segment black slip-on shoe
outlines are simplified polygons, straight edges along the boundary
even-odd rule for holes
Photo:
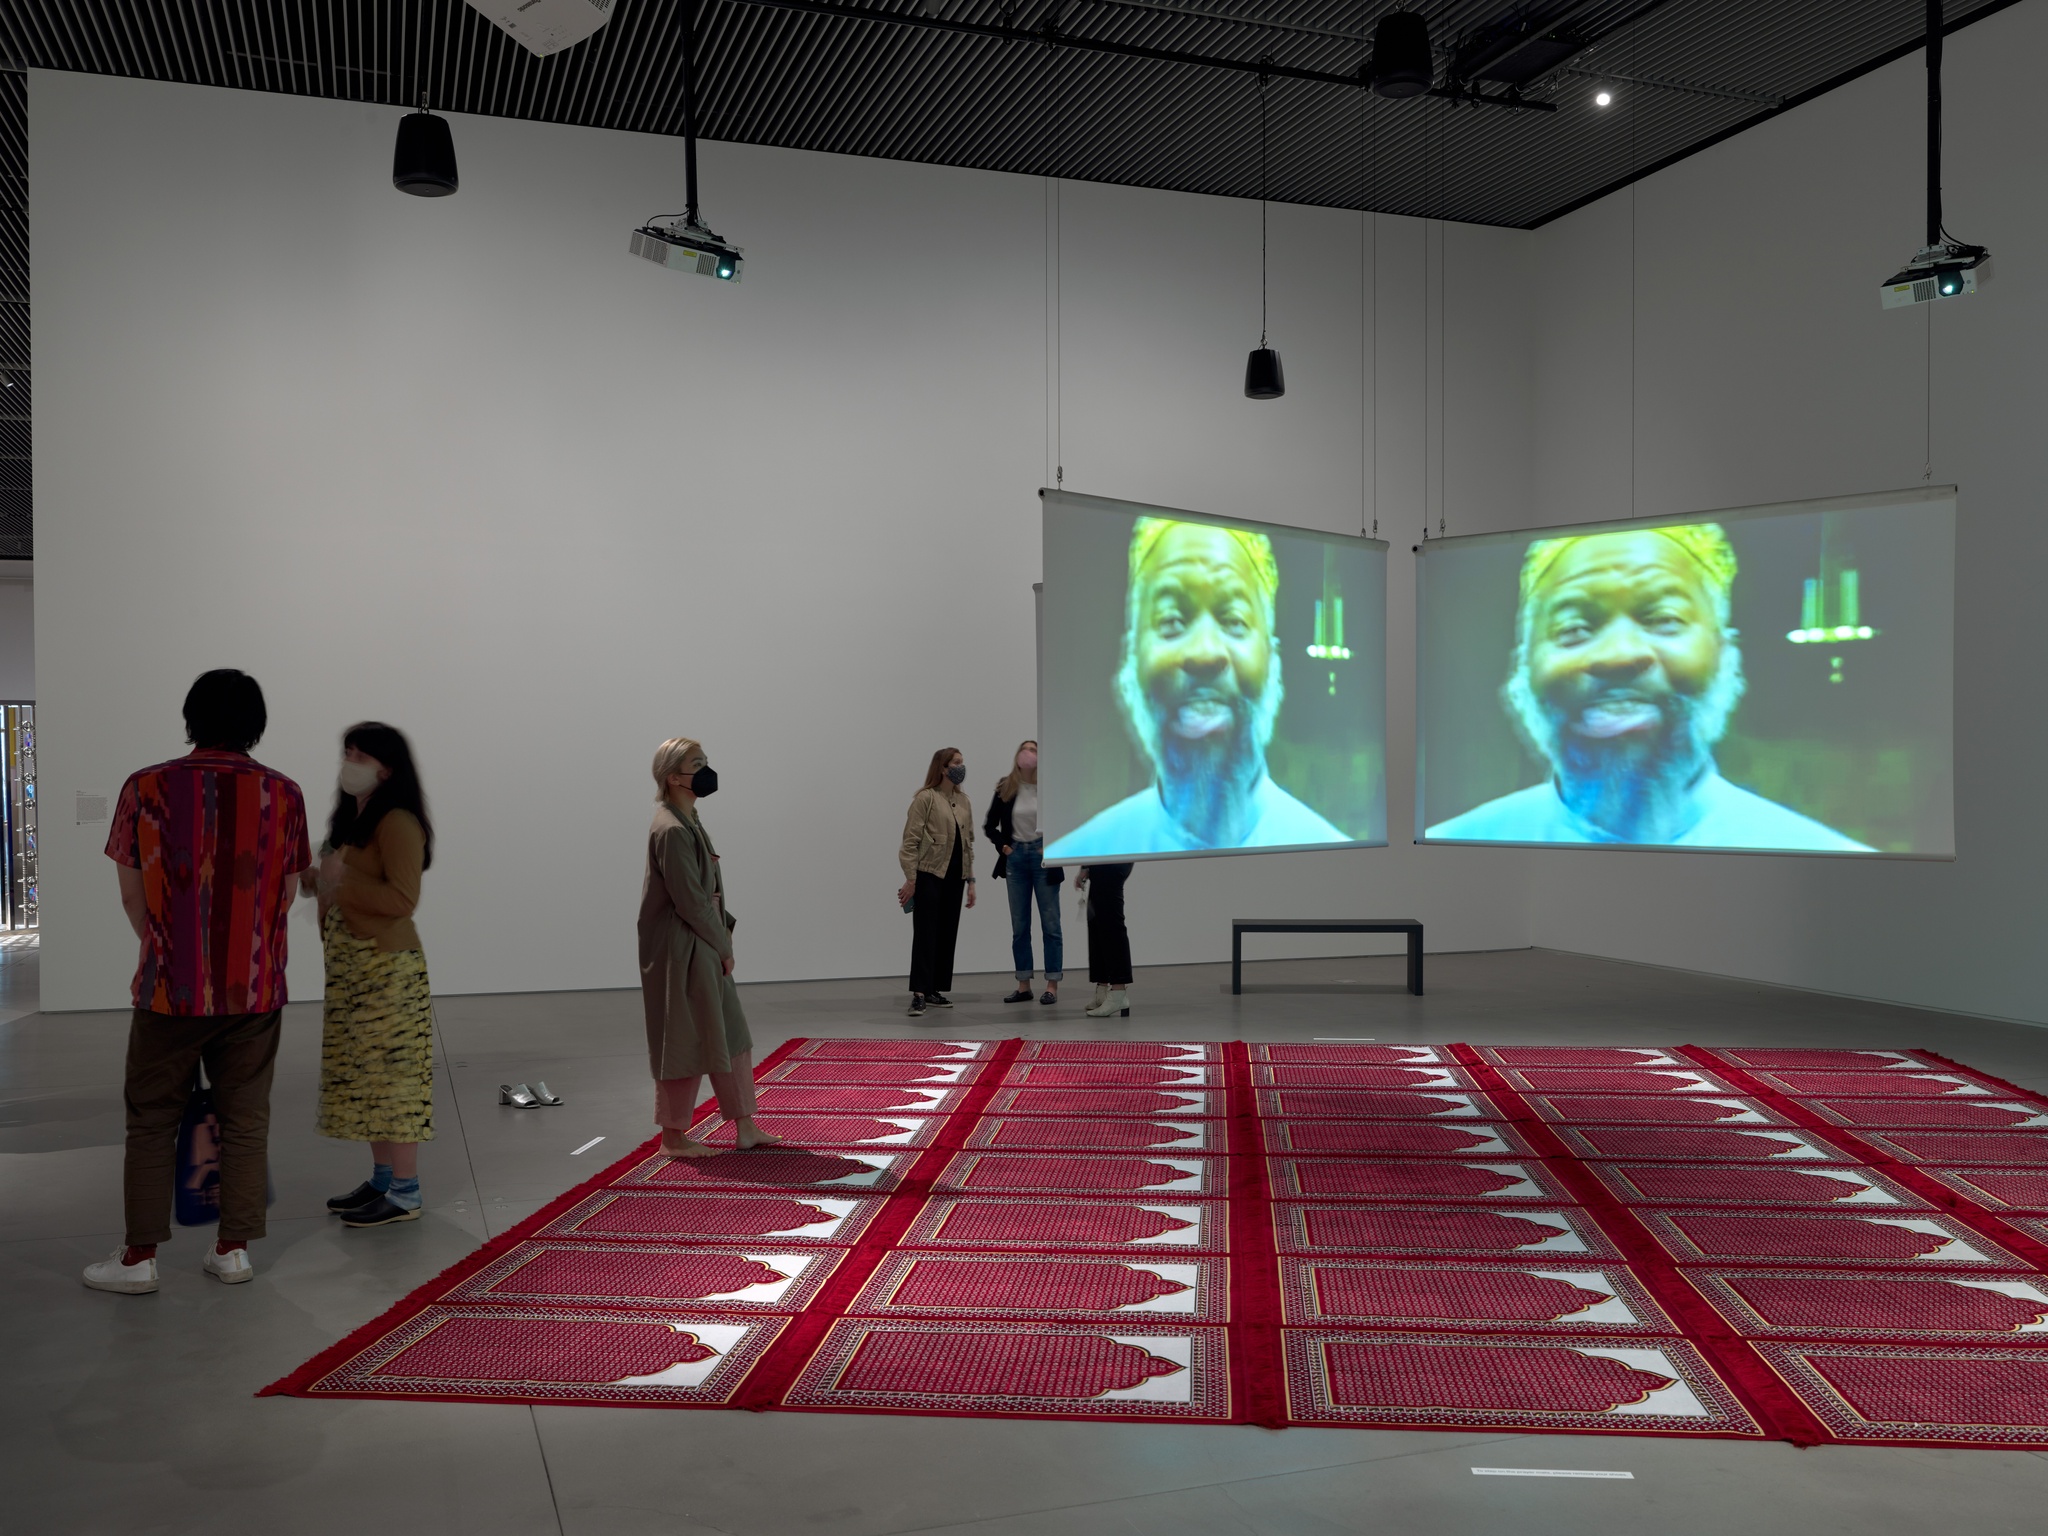
[[[934,992],[926,995],[927,1006],[943,1008],[950,1008],[954,1006],[953,1002],[941,993]]]
[[[1001,1000],[1006,1004],[1031,1001],[1034,994],[1029,986],[1021,986],[1016,990],[1006,996]]]
[[[326,1205],[331,1213],[340,1213],[361,1208],[370,1204],[381,1198],[384,1192],[366,1180],[350,1192],[328,1199]]]
[[[365,1206],[339,1213],[343,1224],[352,1227],[369,1227],[419,1219],[422,1209],[402,1207],[393,1203],[380,1193],[375,1201]]]

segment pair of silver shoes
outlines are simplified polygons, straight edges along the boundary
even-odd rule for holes
[[[551,1092],[545,1082],[540,1082],[534,1088],[522,1083],[515,1087],[511,1085],[501,1085],[500,1104],[525,1108],[538,1106],[557,1107],[563,1103],[562,1099]]]

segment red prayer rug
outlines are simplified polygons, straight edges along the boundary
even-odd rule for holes
[[[2048,1100],[1924,1051],[1745,1048],[812,1039],[784,1045],[759,1070],[762,1113],[787,1146],[670,1161],[651,1142],[545,1207],[268,1389],[265,1394],[555,1404],[1776,1438],[1797,1442],[2048,1448]],[[734,1130],[707,1104],[694,1133],[730,1147]]]

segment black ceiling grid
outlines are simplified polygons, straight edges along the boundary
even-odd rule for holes
[[[32,470],[29,276],[27,207],[26,78],[18,71],[0,71],[0,378],[7,382],[0,390],[0,560],[32,558]]]
[[[1442,72],[1455,52],[1504,22],[1569,42],[1560,66],[1525,86],[1550,112],[1432,99],[1361,102],[1356,86],[1276,76],[1268,81],[1271,197],[1293,202],[1532,229],[1921,46],[1925,0],[795,0],[697,0],[700,133],[710,139],[1246,198],[1260,195],[1258,74],[1171,59],[1117,55],[921,25],[933,21],[1044,33],[1233,63],[1356,78],[1375,22],[1392,9],[1420,9],[1430,22]],[[681,133],[680,28],[694,0],[614,0],[612,20],[580,46],[537,60],[461,0],[0,0],[0,368],[15,384],[0,391],[0,559],[32,554],[25,66],[302,95],[670,135]],[[2019,0],[1943,0],[1950,31]],[[1592,104],[1602,84],[1615,94],[1608,110]]]
[[[1195,64],[1082,52],[866,17],[1038,29],[1053,12],[1065,36],[1355,77],[1378,16],[1409,3],[1429,17],[1441,58],[1503,17],[1562,17],[1585,49],[1528,89],[1558,111],[1522,111],[1429,99],[1358,106],[1355,87],[1282,78],[1271,82],[1271,193],[1276,200],[1354,209],[1360,205],[1362,136],[1378,126],[1378,210],[1529,228],[1795,102],[1920,45],[1923,0],[1011,0],[805,0],[830,14],[750,0],[700,0],[701,131],[713,139],[1242,197],[1258,195],[1256,77]],[[680,131],[679,31],[689,0],[615,0],[613,19],[582,45],[536,60],[460,0],[9,0],[0,9],[0,62],[399,105],[425,98],[437,109],[673,135]],[[2017,0],[1946,0],[1951,28]],[[1604,112],[1590,101],[1598,81],[1624,75],[1655,84],[1611,82],[1617,101]]]

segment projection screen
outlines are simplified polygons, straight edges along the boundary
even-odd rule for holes
[[[1048,862],[1089,863],[1301,848],[1384,845],[1386,838],[1384,719],[1386,543],[1380,541],[1043,490],[1043,583],[1040,608],[1041,818]]]
[[[1418,842],[1646,847],[1941,858],[1954,857],[1952,732],[1955,488],[1922,489],[1695,515],[1427,541],[1418,562]]]

